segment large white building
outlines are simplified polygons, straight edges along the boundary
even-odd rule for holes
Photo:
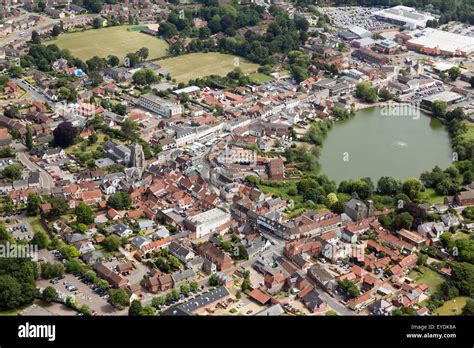
[[[196,232],[196,238],[200,238],[208,234],[217,232],[220,233],[225,232],[228,228],[227,224],[232,219],[230,214],[218,208],[215,208],[204,212],[200,214],[195,215],[187,219],[186,225],[192,229]]]
[[[140,96],[139,101],[139,106],[156,113],[161,116],[169,118],[174,116],[178,116],[182,114],[182,106],[177,103],[173,103],[168,100],[166,100],[155,95],[151,93]]]
[[[430,28],[426,28],[426,29],[414,35],[414,37],[406,42],[407,48],[418,51],[422,53],[433,55],[456,56],[464,56],[466,57],[474,53],[474,37],[471,37],[463,35]]]
[[[400,5],[394,7],[382,10],[374,13],[375,18],[382,21],[405,27],[412,29],[421,28],[425,28],[427,20],[433,20],[437,18],[429,13],[424,12],[420,12],[413,8],[405,6]]]

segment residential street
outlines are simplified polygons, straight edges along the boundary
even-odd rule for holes
[[[50,174],[46,171],[30,160],[25,146],[19,143],[15,142],[13,145],[17,151],[17,157],[21,164],[27,168],[32,171],[39,171],[40,175],[40,185],[43,190],[50,192],[54,185],[54,181]]]

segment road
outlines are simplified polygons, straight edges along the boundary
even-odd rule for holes
[[[20,79],[14,79],[13,81],[23,89],[27,92],[28,92],[33,96],[35,100],[39,100],[45,104],[49,102],[50,102],[46,96],[39,92],[37,88],[34,86]]]
[[[55,19],[41,15],[37,13],[33,15],[41,17],[40,22],[36,25],[30,28],[23,30],[17,31],[1,39],[0,40],[0,47],[6,46],[13,41],[20,39],[30,39],[33,31],[40,31],[45,28],[51,25],[59,24],[62,19]],[[91,17],[96,16],[92,14],[86,14],[81,16]],[[28,15],[32,15],[33,13],[29,13],[25,11]],[[24,33],[23,35],[20,33]]]
[[[347,308],[332,297],[325,291],[318,286],[313,280],[308,277],[305,278],[313,285],[315,289],[323,300],[334,310],[339,314],[349,316],[355,315],[355,313]],[[281,240],[267,234],[264,234],[265,237],[275,243],[269,250],[262,254],[265,256],[270,253],[274,252],[281,255],[285,242]],[[292,261],[287,258],[284,259],[291,264],[295,269],[300,269]],[[251,263],[254,261],[247,261],[245,263]]]
[[[27,152],[26,151],[26,147],[19,143],[14,143],[14,146],[17,151],[17,157],[21,164],[31,171],[39,171],[40,175],[40,180],[39,178],[41,188],[49,192],[51,191],[55,184],[53,179],[49,173],[30,160]]]

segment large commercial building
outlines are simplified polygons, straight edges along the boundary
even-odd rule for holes
[[[230,214],[218,208],[215,208],[204,212],[200,214],[195,215],[186,220],[186,226],[190,229],[196,232],[196,238],[200,238],[208,234],[218,232],[224,232],[228,229],[231,218]]]
[[[413,8],[399,5],[388,9],[385,9],[374,13],[375,18],[379,20],[400,26],[406,27],[412,29],[421,28],[425,28],[427,20],[432,20],[436,19],[434,16],[428,13],[420,12]]]
[[[139,106],[156,113],[161,116],[169,118],[171,117],[178,116],[182,114],[182,107],[180,104],[174,103],[159,97],[153,94],[146,94],[139,97]]]
[[[451,105],[463,98],[463,96],[457,93],[449,91],[443,91],[443,92],[425,97],[422,100],[422,104],[431,107],[432,104],[436,101],[443,101],[447,103],[447,105]]]
[[[417,51],[421,53],[432,55],[457,56],[462,56],[466,57],[470,55],[474,52],[474,37],[467,36],[439,30],[431,28],[427,28],[417,35],[406,42],[406,48]]]

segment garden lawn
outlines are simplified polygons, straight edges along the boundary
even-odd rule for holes
[[[256,84],[261,84],[272,80],[273,78],[265,74],[260,73],[256,72],[258,73],[251,74],[249,77],[252,82]]]
[[[424,192],[420,192],[420,200],[425,201],[428,203],[432,204],[443,203],[444,199],[445,196],[441,196],[436,193],[433,188],[426,188]]]
[[[453,299],[454,300],[447,301],[440,307],[435,310],[435,313],[439,315],[449,316],[450,315],[460,315],[462,311],[462,310],[465,306],[468,299],[468,297],[460,296]]]
[[[292,200],[296,203],[300,203],[303,199],[302,196],[298,195],[294,196],[288,195],[288,191],[291,187],[292,188],[296,189],[296,183],[292,182],[286,182],[286,185],[280,187],[276,187],[263,185],[261,184],[257,185],[257,188],[266,194],[270,194],[277,195],[283,199],[284,200]]]
[[[465,123],[467,126],[467,133],[463,135],[465,139],[470,140],[474,139],[474,124],[471,122],[466,120]]]
[[[114,55],[123,60],[127,53],[138,51],[140,48],[145,47],[149,49],[149,55],[148,59],[155,59],[167,55],[168,44],[163,40],[140,32],[135,30],[128,30],[131,26],[117,26],[107,28],[84,30],[86,31],[59,34],[59,37],[53,40],[44,42],[45,45],[55,44],[62,49],[68,49],[72,55],[77,57],[85,61],[95,56],[105,58],[109,55]]]
[[[439,291],[440,285],[446,280],[441,275],[434,271],[424,266],[420,266],[420,272],[414,271],[414,270],[409,273],[409,277],[413,279],[417,284],[424,283],[428,285],[429,289],[431,295]]]
[[[193,53],[165,59],[155,62],[160,65],[163,69],[171,74],[172,78],[176,79],[177,82],[187,82],[191,79],[200,78],[211,75],[218,75],[223,76],[237,67],[241,68],[245,74],[255,72],[259,66],[258,64],[251,63],[244,59],[233,55],[210,52],[211,53]],[[238,58],[238,66],[234,65],[235,61],[234,58]]]
[[[465,233],[460,231],[456,233],[452,236],[453,241],[454,240],[461,239],[468,239],[469,237],[469,233]]]
[[[39,217],[30,217],[29,220],[29,222],[32,228],[35,233],[42,232],[47,233],[41,222]]]

